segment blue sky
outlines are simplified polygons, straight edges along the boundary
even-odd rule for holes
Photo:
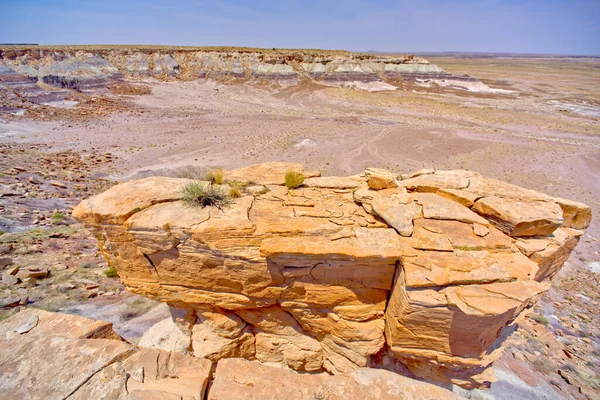
[[[216,45],[267,47],[308,48],[417,52],[452,51],[513,52],[600,55],[600,0],[388,0],[378,1],[356,0],[253,1],[230,0],[211,1],[189,0],[106,0],[96,1],[72,0],[0,0],[0,42],[30,42],[44,44],[154,44],[211,46]]]

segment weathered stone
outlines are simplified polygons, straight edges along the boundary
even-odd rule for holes
[[[410,174],[409,173],[409,178],[412,178],[423,175],[429,175],[435,173],[436,170],[433,168],[425,168],[416,171]]]
[[[193,353],[196,357],[209,359],[215,361],[225,358],[238,357],[254,359],[255,349],[255,339],[251,332],[250,328],[240,317],[233,313],[222,310],[221,313],[214,311],[197,310],[198,320],[192,329],[192,345]]]
[[[160,393],[159,399],[203,399],[211,372],[211,361],[152,349],[139,349],[125,342],[110,328],[110,324],[100,321],[94,321],[81,317],[50,313],[39,310],[24,310],[0,323],[0,376],[0,397],[10,399],[24,398],[31,399],[66,398],[79,400],[96,399],[121,400],[130,399],[149,399]]]
[[[188,208],[179,198],[181,189],[187,180],[155,177],[124,183],[81,203],[74,213],[96,236],[102,254],[117,271],[127,289],[182,309],[173,311],[175,323],[156,336],[169,350],[184,351],[218,362],[234,356],[281,364],[299,371],[345,374],[369,365],[387,342],[395,355],[420,377],[455,383],[467,387],[485,386],[494,378],[489,366],[499,355],[506,327],[547,288],[539,282],[553,276],[576,244],[581,231],[557,227],[564,214],[573,224],[584,223],[586,213],[584,205],[559,206],[560,201],[545,195],[485,178],[468,171],[422,171],[397,185],[391,172],[368,169],[364,178],[309,178],[307,186],[289,190],[283,184],[285,170],[302,167],[270,163],[225,173],[226,179],[257,180],[258,188],[222,207]],[[494,212],[482,208],[491,198]]]
[[[410,243],[413,248],[421,250],[450,251],[450,252],[454,250],[453,246],[448,237],[440,233],[434,232],[422,226],[422,223],[416,226],[411,238]]]
[[[469,175],[462,173],[467,171],[441,171],[437,171],[433,174],[421,175],[405,180],[399,181],[400,185],[411,191],[436,193],[440,189],[463,189],[469,187]],[[443,172],[448,172],[447,174]]]
[[[488,227],[477,223],[476,223],[474,224],[473,225],[473,233],[478,236],[483,237],[485,237],[490,231]]]
[[[278,363],[286,365],[295,370],[304,371],[317,371],[322,369],[323,363],[323,354],[320,342],[308,334],[304,334],[302,329],[294,317],[277,306],[251,310],[238,310],[237,313],[247,322],[252,325],[256,340],[255,344],[256,350],[256,360],[267,363]]]
[[[585,204],[561,198],[553,198],[559,205],[563,211],[563,225],[565,228],[582,229],[586,229],[590,225],[592,218],[592,211],[590,207]]]
[[[132,215],[152,205],[175,200],[181,199],[181,189],[189,180],[184,179],[157,177],[146,178],[117,185],[109,189],[101,197],[93,197],[84,201],[73,210],[72,216],[79,220],[94,221],[94,228],[104,224],[109,225],[122,224]],[[107,232],[108,236],[114,236]]]
[[[413,219],[420,216],[422,207],[413,201],[407,204],[402,204],[390,199],[382,197],[376,197],[371,204],[374,213],[382,218],[387,223],[395,229],[401,235],[406,237],[411,236],[413,229]]]
[[[18,313],[0,324],[0,375],[4,376],[0,381],[0,398],[67,398],[96,373],[115,361],[127,356],[134,351],[133,347],[120,339],[112,330],[110,324],[99,321],[93,321],[80,317],[50,313],[39,310],[27,310]],[[60,355],[60,367],[57,363],[57,355]],[[87,340],[82,338],[95,338],[95,340]]]
[[[32,288],[36,286],[37,284],[37,279],[32,277],[28,277],[21,280],[22,285],[27,288]]]
[[[20,325],[14,328],[14,332],[21,334],[27,333],[28,332],[32,329],[36,327],[39,321],[39,317],[36,315],[32,315]]]
[[[0,258],[0,269],[3,268],[4,268],[12,264],[13,263],[13,259],[12,258],[4,257],[5,258]]]
[[[482,197],[498,196],[503,198],[524,201],[554,201],[551,197],[542,193],[520,187],[516,185],[505,182],[495,179],[482,177],[481,175],[470,176],[468,188],[464,189],[464,190]]]
[[[23,269],[21,269],[21,270],[17,272],[16,277],[23,281],[28,278],[42,279],[47,277],[48,275],[48,271],[46,270],[35,271]]]
[[[328,176],[326,177],[315,177],[309,178],[304,181],[302,185],[305,187],[325,188],[336,189],[353,189],[358,187],[361,185],[361,181],[352,178],[346,177],[340,177]]]
[[[17,276],[6,273],[5,272],[2,276],[2,284],[7,285],[14,285],[18,283],[19,281],[18,277]]]
[[[58,188],[65,189],[67,188],[67,185],[59,181],[53,180],[48,182],[50,183],[49,184],[53,186]]]
[[[441,196],[447,198],[456,202],[466,207],[472,207],[476,200],[480,198],[481,196],[469,192],[464,190],[454,189],[440,189],[435,193]]]
[[[533,278],[538,271],[538,266],[520,253],[479,251],[466,251],[459,250],[452,252],[428,251],[421,252],[417,257],[405,259],[404,266],[406,273],[406,287],[428,287],[445,286],[453,284],[466,284],[489,283],[500,281],[511,281],[517,279],[529,280]]]
[[[4,272],[4,274],[9,275],[15,275],[19,272],[20,268],[19,266],[15,266],[13,267],[7,268]]]
[[[13,307],[19,305],[20,301],[20,297],[8,297],[0,299],[0,308]]]
[[[417,193],[412,195],[412,198],[423,207],[423,215],[426,219],[449,220],[471,223],[477,223],[481,225],[488,226],[489,222],[466,207],[447,199],[431,193]]]
[[[368,183],[368,187],[375,190],[380,190],[388,188],[392,188],[397,187],[394,179],[394,175],[390,172],[386,170],[377,168],[366,168],[365,171],[365,176]]]
[[[421,375],[428,370],[430,379],[454,382],[464,387],[473,387],[489,384],[491,376],[482,373],[495,357],[487,352],[498,339],[503,328],[519,315],[524,308],[532,305],[542,293],[549,289],[549,285],[530,281],[518,281],[483,285],[454,286],[438,291],[430,289],[422,290],[408,290],[401,285],[396,284],[386,311],[386,340],[394,354],[401,360],[417,375]],[[404,280],[410,272],[398,274],[397,280]],[[439,368],[444,364],[444,374]]]
[[[540,201],[530,202],[498,197],[486,197],[477,201],[473,207],[474,211],[488,219],[504,232],[513,237],[524,236],[545,236],[550,234],[563,223],[562,210],[558,204],[552,202]]]
[[[415,226],[421,227],[433,233],[442,234],[448,238],[456,250],[477,250],[506,251],[511,249],[514,240],[493,226],[483,227],[488,229],[489,233],[483,237],[475,234],[475,228],[478,224],[463,223],[458,221],[425,219],[416,219],[414,222]]]
[[[205,398],[205,394],[211,372],[211,364],[209,360],[192,357],[176,353],[170,353],[153,349],[141,349],[122,362],[123,368],[128,376],[126,386],[128,393],[138,393],[132,398],[165,400],[171,398],[200,400]],[[143,373],[139,374],[140,368]]]
[[[184,354],[188,353],[191,347],[191,337],[180,329],[171,318],[167,318],[154,325],[144,333],[138,344],[141,347],[154,348],[166,351]]]
[[[62,293],[64,293],[70,290],[72,290],[76,288],[76,286],[72,284],[67,282],[68,283],[62,283],[58,285],[57,286],[57,290]]]
[[[554,231],[552,235],[548,236],[547,242],[543,249],[531,252],[529,255],[530,259],[539,265],[539,270],[535,276],[535,280],[540,281],[546,280],[552,278],[559,270],[566,261],[578,242],[582,232],[576,230],[564,228],[559,228]],[[520,249],[522,248],[517,244]]]

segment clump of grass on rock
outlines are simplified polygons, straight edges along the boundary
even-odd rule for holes
[[[223,187],[200,181],[194,181],[185,185],[182,190],[182,199],[189,207],[200,207],[213,206],[220,209],[230,203],[230,199],[227,193]]]
[[[208,181],[214,184],[220,185],[223,184],[224,180],[224,171],[221,169],[216,169],[218,170],[210,171],[205,176],[204,180]]]
[[[238,198],[242,196],[243,185],[241,183],[237,182],[230,182],[229,185],[229,196],[233,198]]]
[[[52,222],[54,225],[58,225],[59,224],[63,221],[64,217],[64,214],[57,211],[58,212],[54,212],[52,216]]]
[[[287,171],[285,175],[285,186],[290,189],[296,188],[300,186],[304,181],[305,180],[305,176],[301,173],[299,173],[295,171]]]
[[[112,278],[114,277],[118,277],[118,275],[117,271],[114,266],[110,266],[110,267],[104,270],[103,273],[104,273],[106,277]]]

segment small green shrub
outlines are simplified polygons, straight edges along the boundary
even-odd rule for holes
[[[118,274],[116,269],[112,266],[111,266],[102,272],[106,275],[106,277],[112,278],[114,277],[118,277]]]
[[[541,315],[537,315],[532,316],[532,319],[544,325],[548,325],[550,321],[549,320],[547,317]]]
[[[59,212],[54,212],[52,216],[52,224],[56,225],[60,224],[63,220],[65,215]]]
[[[185,185],[182,191],[182,199],[189,207],[199,207],[214,206],[220,209],[225,205],[229,204],[230,200],[223,188],[218,186],[199,181],[194,181]]]
[[[296,188],[300,186],[304,181],[306,177],[302,174],[294,171],[288,171],[285,175],[285,186],[290,189]]]
[[[5,234],[5,232],[1,230],[0,231],[0,236]]]
[[[231,182],[230,185],[229,192],[229,196],[232,198],[237,198],[241,197],[242,193],[242,185],[237,182]]]

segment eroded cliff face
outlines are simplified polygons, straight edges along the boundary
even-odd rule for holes
[[[345,52],[297,50],[252,50],[236,49],[229,51],[216,50],[138,49],[120,47],[89,49],[87,48],[0,48],[0,89],[11,91],[29,101],[37,103],[64,98],[67,93],[54,90],[43,90],[38,83],[57,89],[70,89],[86,92],[100,91],[116,81],[147,78],[151,77],[162,80],[180,80],[213,79],[221,81],[245,81],[274,83],[281,85],[294,85],[304,82],[312,82],[332,86],[346,86],[369,90],[393,90],[408,83],[416,83],[422,85],[437,85],[475,91],[490,90],[483,83],[472,77],[451,75],[420,57],[410,56],[380,56]]]
[[[169,347],[210,360],[237,357],[284,364],[297,371],[328,371],[334,374],[347,373],[358,368],[397,359],[419,377],[469,387],[486,386],[495,379],[488,366],[499,356],[501,343],[508,327],[550,287],[548,281],[561,267],[592,218],[588,205],[551,197],[470,172],[422,170],[402,179],[385,170],[367,169],[361,177],[319,177],[311,173],[299,189],[287,189],[283,184],[285,170],[303,171],[297,164],[271,163],[227,172],[224,179],[251,182],[244,195],[222,210],[214,207],[190,208],[181,201],[181,190],[190,180],[155,176],[122,184],[82,202],[72,214],[92,231],[109,264],[115,266],[128,290],[168,303],[172,307],[174,323],[162,327]]]

